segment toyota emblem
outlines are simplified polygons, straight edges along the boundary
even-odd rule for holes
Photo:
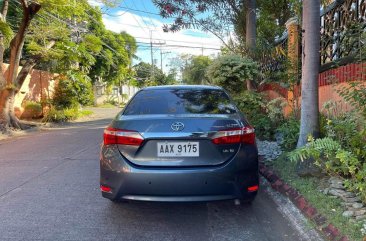
[[[184,124],[181,122],[174,122],[171,126],[172,130],[175,131],[180,131],[184,129]]]

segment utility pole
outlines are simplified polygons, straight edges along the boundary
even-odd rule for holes
[[[168,54],[172,52],[168,51],[170,52],[163,52],[161,48],[160,49],[161,61],[160,65],[161,63],[161,71],[163,71],[163,56],[164,54]]]
[[[150,30],[150,42],[151,58],[151,79],[154,75],[154,63],[153,54],[153,50],[152,35],[152,30]]]

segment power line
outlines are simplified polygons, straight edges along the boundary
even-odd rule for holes
[[[148,17],[152,25],[157,29],[158,28],[150,16],[151,15],[146,16]],[[147,11],[147,9],[143,0],[141,1],[142,3],[143,8]],[[160,37],[162,37],[159,31],[158,33]],[[133,0],[134,7],[135,6],[136,6],[134,2]]]
[[[162,16],[158,13],[151,12],[149,11],[145,11],[137,9],[127,7],[119,6],[118,7],[120,8],[136,12],[139,12],[149,14],[156,15],[161,17]],[[172,17],[168,17],[173,19],[175,18]]]
[[[219,48],[204,47],[198,46],[181,45],[168,44],[166,44],[160,45],[162,44],[156,43],[152,43],[154,48],[155,47],[159,47],[158,46],[162,48],[169,47],[174,47],[189,48],[200,49],[217,50],[222,50]],[[141,47],[148,47],[149,44],[150,46],[150,43],[144,42],[136,42],[137,44],[142,45],[144,45]],[[155,46],[153,45],[155,44]]]
[[[189,41],[181,41],[177,40],[165,39],[161,39],[153,38],[153,40],[169,41],[170,42],[185,43],[200,44],[205,44],[203,43],[204,42],[200,43]],[[140,39],[148,39],[150,38],[144,37],[135,37],[133,38]],[[214,46],[218,46],[215,44],[206,44],[204,45]]]

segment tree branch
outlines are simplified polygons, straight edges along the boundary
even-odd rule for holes
[[[233,48],[230,47],[223,39],[220,35],[210,29],[205,26],[192,15],[190,15],[192,19],[193,20],[204,29],[204,30],[209,32],[216,36],[225,46],[226,47],[231,51],[233,52],[234,51]]]
[[[20,89],[28,75],[33,69],[35,65],[39,63],[43,56],[42,54],[38,54],[28,59],[23,66],[17,77],[15,82],[16,90],[17,91]],[[56,41],[53,40],[49,42],[45,48],[45,50],[49,50],[50,49],[55,45]]]
[[[31,21],[39,10],[41,9],[41,5],[32,1],[28,6],[27,0],[22,0],[23,11],[23,15],[21,23],[17,33],[11,41],[10,46],[10,54],[7,81],[10,84],[16,83],[15,82],[18,70],[21,52],[23,48],[26,34]]]
[[[6,20],[8,9],[9,2],[8,0],[4,0],[3,3],[1,10],[1,20],[5,22],[6,22]]]
[[[19,2],[21,2],[23,9],[23,10],[28,8],[28,1],[26,0],[22,0]]]

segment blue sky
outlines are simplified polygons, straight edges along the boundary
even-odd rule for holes
[[[167,33],[163,32],[162,27],[164,23],[169,23],[172,19],[164,19],[158,15],[159,11],[154,5],[151,0],[122,0],[115,9],[108,9],[102,5],[101,0],[88,0],[91,4],[100,6],[104,14],[103,20],[107,28],[116,32],[125,31],[135,37],[138,43],[138,47],[137,56],[142,60],[134,60],[135,64],[141,61],[151,63],[150,34],[151,34],[153,45],[153,57],[156,64],[160,67],[161,63],[161,51],[163,54],[163,69],[167,73],[170,59],[182,54],[205,55],[217,55],[222,44],[220,40],[211,34],[195,29],[188,29],[180,31],[176,33]]]

